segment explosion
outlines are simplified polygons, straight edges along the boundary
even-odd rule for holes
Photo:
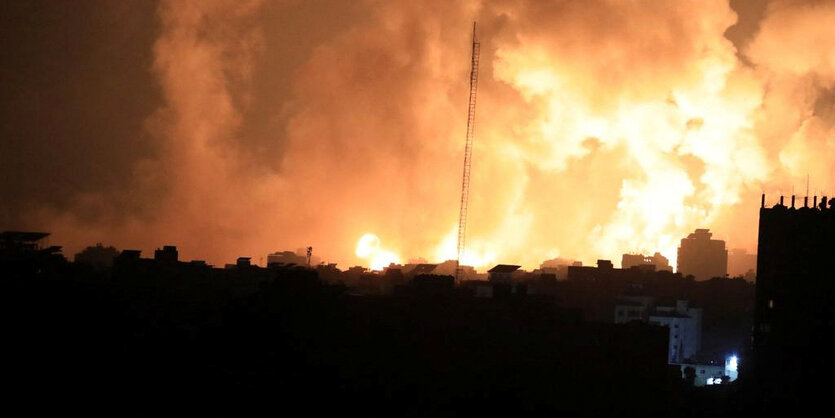
[[[378,237],[374,234],[366,233],[359,239],[355,253],[359,258],[367,258],[371,256],[379,251],[380,241]]]
[[[203,2],[163,1],[158,10],[161,29],[153,48],[155,73],[164,101],[143,128],[158,142],[159,154],[136,162],[132,182],[122,194],[80,193],[73,208],[61,211],[44,208],[32,217],[34,224],[45,225],[69,249],[101,241],[124,247],[154,248],[166,243],[177,244],[185,258],[203,258],[218,264],[243,254],[256,255],[278,247],[314,246],[323,257],[346,267],[359,257],[378,270],[404,256],[454,259],[466,110],[471,21],[478,20],[482,50],[466,248],[462,263],[483,268],[500,261],[532,268],[557,254],[589,263],[598,258],[619,260],[622,253],[659,251],[675,265],[678,241],[697,228],[709,228],[732,246],[755,250],[759,194],[800,189],[809,173],[813,191],[832,191],[835,168],[835,46],[832,42],[835,4],[772,1],[747,33],[736,29],[743,9],[733,10],[727,1],[462,1],[278,2],[215,0]],[[82,215],[91,207],[104,215],[94,218]],[[387,238],[385,250],[377,237],[366,230]]]
[[[400,257],[394,253],[380,248],[380,239],[375,235],[370,233],[366,233],[358,240],[355,253],[359,258],[368,260],[370,263],[370,269],[376,271],[382,270],[392,264],[400,264]]]

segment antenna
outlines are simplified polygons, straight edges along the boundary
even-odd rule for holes
[[[478,76],[478,68],[480,48],[480,44],[476,35],[476,22],[473,23],[471,65],[469,95],[468,111],[463,173],[459,216],[457,250],[456,269],[455,277],[456,283],[460,282],[462,274],[461,259],[465,248],[466,226],[468,206],[468,200],[471,164],[472,145],[474,134],[476,99]]]

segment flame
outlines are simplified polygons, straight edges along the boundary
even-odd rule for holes
[[[375,235],[370,233],[365,233],[359,240],[356,247],[355,253],[357,257],[365,259],[379,252],[380,242],[379,238]]]
[[[373,258],[371,259],[370,266],[370,270],[380,271],[392,264],[400,264],[400,257],[394,253],[386,250],[381,250],[374,254]]]
[[[392,264],[400,264],[400,257],[392,251],[383,249],[380,247],[381,241],[375,234],[369,233],[365,233],[357,242],[355,253],[358,257],[369,261],[369,266],[371,270],[379,271]]]
[[[487,249],[487,245],[483,241],[475,240],[471,242],[462,255],[460,262],[461,266],[471,266],[477,269],[482,269],[491,265],[495,260],[495,253]],[[457,259],[458,255],[457,250],[457,241],[458,227],[454,226],[435,249],[435,261],[440,262]]]
[[[556,255],[592,264],[597,257],[618,260],[624,252],[661,253],[675,265],[677,243],[696,228],[709,228],[732,247],[756,248],[758,193],[801,188],[810,173],[813,193],[835,189],[835,44],[827,41],[835,35],[835,5],[816,2],[773,0],[746,41],[730,41],[738,13],[727,1],[643,2],[441,1],[331,2],[333,23],[311,20],[321,2],[279,2],[218,0],[199,2],[164,1],[158,9],[161,27],[153,49],[153,69],[164,101],[144,125],[157,148],[135,164],[132,176],[117,195],[103,191],[75,196],[70,209],[38,212],[31,224],[53,231],[68,252],[108,236],[119,248],[154,248],[168,241],[181,247],[183,255],[221,264],[240,255],[311,245],[325,257],[344,266],[361,258],[377,270],[405,255],[455,260],[457,222],[469,63],[470,18],[477,18],[483,35],[466,245],[461,263],[483,268],[499,260],[532,268]],[[386,237],[385,247],[377,236],[353,228],[359,224]],[[313,29],[317,36],[295,36]],[[288,38],[299,42],[284,49]]]

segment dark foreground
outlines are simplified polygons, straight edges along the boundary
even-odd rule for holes
[[[393,296],[357,296],[340,285],[321,282],[314,271],[294,268],[220,270],[198,265],[121,264],[106,272],[55,260],[5,263],[2,281],[2,308],[8,401],[32,414],[47,412],[131,415],[194,413],[249,415],[257,412],[300,415],[348,414],[410,416],[731,416],[743,409],[735,386],[697,390],[683,384],[678,368],[666,365],[667,329],[643,324],[620,325],[583,322],[576,311],[559,309],[549,299],[504,297],[481,299],[447,286],[443,278],[425,277],[398,288]]]

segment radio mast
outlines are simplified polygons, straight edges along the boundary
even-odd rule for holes
[[[458,230],[456,269],[455,277],[457,284],[461,280],[463,273],[461,265],[461,259],[465,249],[466,226],[467,220],[469,186],[471,167],[472,146],[474,135],[474,130],[477,86],[478,80],[478,72],[480,44],[476,35],[476,21],[473,25],[470,82],[467,124],[461,194]]]

